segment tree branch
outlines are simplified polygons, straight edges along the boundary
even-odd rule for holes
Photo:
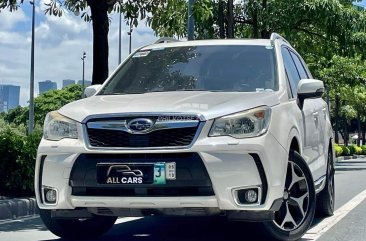
[[[326,36],[323,35],[315,32],[309,31],[311,30],[305,29],[297,26],[296,25],[293,29],[301,31],[305,33],[319,37],[325,39],[327,39]]]
[[[246,19],[242,17],[235,17],[234,21],[237,23],[248,24],[253,25],[254,21],[253,23],[253,20],[249,19]]]

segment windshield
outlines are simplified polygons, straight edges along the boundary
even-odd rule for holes
[[[139,94],[153,92],[176,91],[211,91],[240,92],[252,92],[278,90],[278,85],[276,76],[275,59],[273,47],[267,46],[237,45],[233,46],[217,45],[215,46],[192,46],[163,48],[138,51],[121,66],[117,72],[105,86],[99,94],[105,95],[122,94]]]

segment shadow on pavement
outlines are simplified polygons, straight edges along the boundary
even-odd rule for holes
[[[260,235],[263,231],[259,224],[247,222],[228,222],[225,217],[148,217],[132,221],[122,223],[118,223],[113,226],[110,231],[103,236],[92,240],[105,241],[207,241],[242,241],[246,240],[251,241],[271,241]],[[39,218],[35,219],[15,222],[0,225],[0,232],[5,232],[40,231],[48,231],[43,224],[41,220]],[[324,219],[316,218],[311,226],[316,225]],[[46,241],[60,241],[64,239],[51,239]]]
[[[31,230],[38,231],[47,231],[47,230],[43,223],[39,218],[36,218],[34,219],[20,220],[12,222],[5,223],[1,223],[0,228],[0,232],[12,232],[31,231]]]
[[[208,218],[206,217],[183,217],[179,218],[167,217],[150,217],[124,223],[116,224],[114,226],[110,231],[100,238],[92,240],[113,241],[181,241],[213,241],[236,240],[261,241],[263,240],[268,241],[268,239],[260,238],[259,236],[261,232],[260,228],[255,223],[241,222],[228,222],[225,218],[215,217]],[[55,239],[59,241],[63,239]]]

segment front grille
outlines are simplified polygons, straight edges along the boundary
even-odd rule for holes
[[[94,147],[129,147],[133,148],[144,147],[172,147],[189,146],[192,142],[196,134],[198,127],[190,127],[188,128],[184,128],[168,129],[158,130],[145,134],[132,134],[124,131],[116,130],[98,129],[88,128],[88,133],[90,145]]]

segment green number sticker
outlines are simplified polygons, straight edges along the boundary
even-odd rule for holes
[[[154,184],[166,184],[166,178],[165,173],[166,175],[165,167],[165,163],[155,163],[154,166]]]

